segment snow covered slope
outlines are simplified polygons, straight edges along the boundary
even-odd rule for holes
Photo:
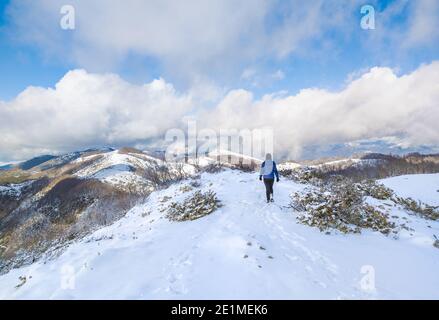
[[[98,160],[78,171],[74,175],[80,178],[94,178],[123,190],[135,191],[141,193],[148,193],[154,190],[152,183],[142,176],[137,171],[156,165],[165,165],[171,168],[178,164],[167,163],[143,153],[121,153],[119,149],[104,154],[100,154]],[[82,157],[75,160],[74,163],[80,164],[93,159],[97,155],[90,155],[92,156]],[[195,171],[193,165],[183,165],[183,169],[186,173],[191,174]]]
[[[400,196],[417,200],[421,200],[421,201],[434,206],[439,206],[439,174],[423,174],[419,175],[406,175],[394,177],[382,180],[381,181],[383,184],[392,189]]]
[[[199,190],[214,190],[224,206],[211,214],[195,221],[172,222],[165,218],[164,208],[172,201],[180,201],[190,195],[190,180],[175,184],[168,189],[153,192],[146,202],[133,208],[124,218],[71,245],[57,258],[14,270],[0,277],[0,299],[99,299],[224,299],[322,299],[373,299],[377,298],[406,299],[439,299],[439,250],[432,246],[434,232],[439,235],[439,223],[422,219],[394,208],[394,215],[406,221],[415,231],[402,231],[398,240],[375,232],[365,231],[360,235],[327,235],[296,221],[294,211],[288,207],[290,194],[301,190],[306,186],[285,180],[275,185],[275,204],[265,204],[263,184],[258,181],[257,174],[245,173],[235,170],[226,170],[217,174],[203,173],[199,180]],[[415,175],[383,180],[385,184],[408,194],[418,194],[417,188],[421,183],[431,195],[438,189],[439,175]],[[405,185],[400,184],[396,179],[408,180]]]

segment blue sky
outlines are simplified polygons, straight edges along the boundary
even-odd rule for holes
[[[125,1],[113,0],[69,0],[75,11],[75,30],[64,30],[59,26],[65,0],[0,0],[0,160],[19,159],[37,154],[59,152],[104,145],[131,145],[160,138],[171,127],[178,127],[186,116],[195,116],[216,129],[233,125],[240,127],[275,126],[281,141],[285,138],[290,143],[281,143],[280,151],[296,158],[310,150],[325,150],[325,155],[332,152],[331,146],[371,145],[355,141],[375,141],[382,146],[412,151],[438,147],[439,133],[436,124],[431,123],[437,108],[437,72],[439,56],[439,2],[435,0],[306,1],[296,0],[192,0],[188,1],[172,0]],[[375,30],[365,30],[360,27],[363,5],[371,5],[375,11]],[[15,98],[29,86],[40,87],[26,92],[20,100]],[[316,128],[316,135],[307,127]],[[321,116],[331,109],[326,118]]]
[[[401,49],[396,42],[385,43],[389,39],[375,40],[371,34],[386,34],[406,29],[414,7],[409,3],[403,5],[403,9],[389,19],[382,26],[381,14],[390,6],[404,1],[372,1],[376,11],[377,30],[362,30],[359,26],[361,16],[360,7],[371,2],[356,2],[344,16],[343,26],[323,27],[321,36],[303,40],[305,49],[298,50],[281,57],[271,54],[253,57],[249,63],[242,61],[229,63],[230,70],[221,67],[212,71],[200,70],[201,78],[206,78],[213,83],[227,89],[242,88],[251,90],[258,95],[284,90],[292,94],[303,88],[316,87],[332,90],[339,90],[344,87],[350,74],[376,66],[385,66],[393,68],[403,73],[413,70],[423,63],[429,63],[439,57],[439,46],[430,44]],[[173,73],[169,68],[163,66],[163,60],[160,55],[127,51],[123,57],[119,57],[117,63],[96,67],[91,63],[84,64],[79,61],[73,61],[52,52],[48,54],[41,44],[30,41],[19,40],[27,30],[15,28],[13,19],[21,19],[20,15],[7,15],[7,8],[11,1],[0,0],[0,23],[1,27],[0,38],[0,100],[10,100],[29,85],[46,87],[53,86],[68,70],[85,67],[88,71],[113,72],[134,83],[143,83],[162,76],[183,90],[189,86],[190,80],[184,72]],[[282,10],[289,11],[288,5],[278,5],[277,9],[267,14],[265,21],[268,29],[282,23],[283,15]],[[245,69],[251,69],[254,75],[246,80],[240,76]],[[332,11],[322,12],[322,19],[331,20]],[[57,15],[58,7],[54,5],[52,12]],[[271,78],[276,72],[283,76]],[[239,45],[235,54],[240,56]],[[298,29],[302,21],[297,21]],[[69,41],[69,35],[64,37]]]
[[[0,99],[7,100],[14,98],[19,93],[25,89],[28,85],[50,86],[54,85],[63,75],[69,68],[69,66],[56,63],[55,64],[44,60],[36,49],[31,46],[24,45],[16,42],[13,35],[9,33],[6,29],[8,25],[8,20],[6,16],[6,8],[9,3],[9,0],[0,0],[0,81],[1,85],[0,94]]]

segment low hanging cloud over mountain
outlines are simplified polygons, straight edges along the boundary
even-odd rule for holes
[[[165,129],[177,126],[182,116],[191,109],[190,97],[176,94],[173,86],[160,79],[141,86],[131,84],[112,74],[90,74],[83,70],[75,70],[66,74],[53,89],[30,87],[23,92],[13,101],[0,103],[0,158],[20,158],[40,153],[74,150],[82,147],[119,144],[132,144],[139,140],[143,142],[148,139],[159,137]]]
[[[391,69],[375,67],[349,83],[342,91],[334,92],[315,88],[302,90],[296,95],[266,95],[256,100],[251,91],[233,90],[220,99],[214,107],[199,105],[190,93],[178,93],[171,84],[162,79],[143,85],[133,85],[113,74],[90,74],[83,70],[77,70],[67,73],[54,88],[29,87],[12,101],[0,102],[0,160],[19,159],[42,153],[74,150],[100,145],[129,145],[163,138],[167,129],[184,126],[183,120],[188,116],[198,118],[198,128],[228,129],[256,128],[267,126],[274,127],[276,151],[294,157],[299,156],[303,148],[308,145],[350,142],[361,139],[374,139],[384,137],[403,137],[405,145],[431,144],[437,147],[439,139],[439,128],[436,123],[439,118],[439,61],[420,67],[410,74],[398,76]]]
[[[292,157],[300,156],[304,146],[317,144],[321,145],[335,143],[344,143],[362,139],[373,139],[387,137],[402,137],[406,146],[426,144],[438,146],[439,138],[439,129],[436,122],[439,117],[439,61],[429,65],[425,65],[408,75],[397,76],[391,69],[375,67],[347,85],[345,89],[339,92],[331,92],[319,89],[304,89],[294,96],[285,96],[267,95],[256,101],[251,92],[243,90],[232,90],[218,105],[214,112],[210,111],[203,118],[208,125],[216,128],[272,126],[275,131],[275,144],[277,151]]]

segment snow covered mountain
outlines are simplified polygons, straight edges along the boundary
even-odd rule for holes
[[[72,237],[47,248],[40,254],[8,266],[0,277],[0,299],[285,299],[426,299],[439,299],[439,244],[435,236],[439,236],[438,210],[439,200],[439,174],[409,175],[387,178],[372,186],[338,180],[329,184],[286,174],[275,187],[275,203],[265,204],[263,186],[255,172],[206,164],[203,168],[191,165],[170,164],[131,149],[85,154],[55,169],[34,170],[33,175],[15,170],[14,180],[21,174],[24,181],[0,185],[0,199],[3,211],[0,219],[1,259],[6,260],[12,235],[26,237],[24,230],[38,217],[48,215],[42,224],[52,226],[42,230],[66,232],[71,228],[77,230],[79,221],[91,223],[99,212],[91,209],[104,194],[110,199],[136,195],[129,208],[122,206],[121,212],[79,234],[67,232]],[[86,194],[92,201],[83,206],[73,205],[74,218],[51,217],[51,210],[43,210],[45,201],[76,201],[76,197],[64,198],[59,193],[76,193],[76,181],[57,191],[59,184],[68,179],[78,179],[80,190],[85,182],[100,181],[92,186],[100,192]],[[352,197],[360,201],[347,209],[355,210],[364,221],[349,220],[349,224],[341,219],[343,201]],[[343,232],[344,228],[353,223],[361,227],[361,232]],[[109,211],[109,202],[98,207],[101,217]],[[54,206],[58,213],[67,214],[69,210],[61,206]],[[346,189],[362,193],[357,199],[357,193],[344,195]],[[15,215],[27,213],[26,219],[21,220]],[[295,170],[296,166],[287,165],[283,170]],[[26,212],[29,206],[39,215]],[[326,223],[324,229],[319,225],[313,222]],[[20,199],[19,204],[12,203],[12,199]],[[324,220],[334,215],[336,220]],[[31,186],[40,181],[41,187]],[[41,182],[43,176],[50,181]],[[156,171],[164,174],[157,177]]]

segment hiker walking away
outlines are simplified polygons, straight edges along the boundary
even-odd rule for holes
[[[267,203],[272,202],[274,202],[273,195],[273,188],[275,176],[278,183],[279,181],[279,176],[276,164],[272,159],[272,155],[268,153],[265,160],[262,164],[261,166],[259,180],[263,181],[265,185],[266,191],[266,193]]]

